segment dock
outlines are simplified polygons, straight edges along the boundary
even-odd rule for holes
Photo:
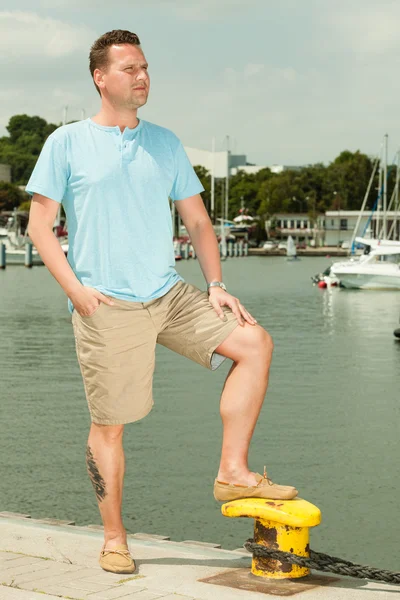
[[[334,247],[308,247],[303,249],[297,249],[297,256],[332,257],[345,257],[349,258],[349,251],[345,249]],[[271,249],[273,250],[266,250],[262,248],[248,248],[248,256],[286,256],[286,250]]]
[[[286,596],[301,600],[393,600],[400,597],[400,586],[345,577],[331,576],[327,573],[315,573],[302,579],[286,581],[284,587],[277,582],[254,576],[250,572],[251,556],[245,549],[225,550],[217,544],[189,540],[178,542],[169,539],[168,535],[155,535],[143,533],[128,534],[128,545],[137,565],[135,573],[127,575],[105,572],[97,562],[103,540],[103,531],[100,525],[75,526],[74,521],[62,521],[55,519],[33,519],[28,514],[1,512],[0,520],[0,600],[55,600],[61,598],[76,600],[210,600],[264,600]]]

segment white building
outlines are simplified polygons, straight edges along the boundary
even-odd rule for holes
[[[360,211],[326,211],[325,216],[319,218],[320,226],[325,232],[325,246],[338,246],[345,242],[350,242],[360,213]],[[357,233],[358,236],[371,237],[377,238],[382,237],[383,217],[382,212],[378,215],[376,211],[373,214],[371,219],[371,211],[363,213]],[[387,211],[387,235],[392,228],[394,235],[389,236],[393,239],[400,239],[400,214],[393,211]]]
[[[241,165],[236,168],[231,169],[232,175],[236,174],[239,169],[249,174],[255,174],[262,169],[269,168],[272,173],[279,174],[285,171],[290,170],[299,171],[305,167],[300,166],[296,166],[278,165],[277,164],[260,166],[261,165],[251,165],[245,164],[247,165]]]
[[[296,243],[303,242],[309,243],[312,238],[318,243],[320,232],[315,223],[315,228],[308,214],[306,213],[278,213],[264,223],[269,238],[273,237],[278,240],[286,240],[290,234]]]
[[[280,173],[287,170],[293,170],[300,171],[303,167],[299,166],[275,165],[256,165],[248,163],[246,155],[234,155],[227,151],[215,152],[184,146],[185,150],[188,156],[190,161],[193,166],[197,165],[202,166],[211,173],[214,160],[214,175],[217,179],[226,177],[229,162],[229,172],[230,176],[236,175],[239,169],[248,174],[254,174],[263,169],[268,168],[274,173]]]
[[[278,174],[288,170],[299,171],[303,169],[305,167],[301,166],[294,166],[280,165],[274,164],[271,166],[269,166],[269,169],[274,173]]]
[[[251,165],[245,164],[247,165],[240,165],[237,167],[231,169],[231,174],[235,175],[239,169],[243,171],[248,174],[255,174],[259,171],[266,168],[270,169],[272,173],[280,174],[284,171],[290,170],[299,171],[304,167],[300,166],[296,166],[276,165],[277,164],[271,165]]]
[[[231,176],[236,167],[246,163],[246,155],[234,155],[227,151],[215,152],[185,146],[184,148],[192,165],[198,165],[203,167],[211,173],[213,170],[213,163],[214,165],[214,177],[219,178],[224,178],[227,176],[228,162]]]
[[[239,170],[243,171],[247,174],[255,174],[261,170],[268,167],[256,165],[240,165],[231,169],[231,175],[236,175]]]

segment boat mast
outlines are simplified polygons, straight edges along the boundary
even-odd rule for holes
[[[210,215],[212,223],[215,224],[215,177],[214,173],[215,169],[215,137],[213,137],[212,140],[212,157],[211,180],[211,215]]]
[[[384,176],[383,185],[383,239],[386,240],[387,238],[387,172],[388,150],[388,134],[385,134],[384,139],[385,137],[384,150],[384,169],[383,178]]]
[[[221,251],[220,256],[222,260],[226,260],[225,259],[227,255],[227,248],[225,230],[225,224],[224,209],[222,199],[223,201],[223,196],[221,199]]]
[[[389,206],[388,211],[390,211],[392,202],[394,197],[395,211],[394,218],[391,225],[388,235],[388,239],[391,239],[393,235],[393,240],[400,239],[400,231],[398,232],[398,222],[399,200],[399,194],[400,172],[400,148],[396,155],[396,179],[395,186]]]
[[[399,195],[400,173],[400,148],[397,153],[397,167],[396,172],[395,205],[394,228],[394,240],[399,239],[400,241],[400,227],[398,227],[398,222],[399,200]],[[397,231],[397,236],[396,234]]]
[[[227,222],[228,218],[228,212],[229,192],[229,186],[230,164],[230,160],[229,139],[229,135],[227,135],[227,170],[226,177],[225,198],[225,219]]]
[[[381,148],[379,167],[378,186],[378,193],[377,206],[376,215],[375,238],[379,240],[380,222],[381,201],[382,195],[382,170],[383,172],[382,165],[383,161],[382,157],[383,149],[383,145],[382,143]]]
[[[351,240],[350,247],[350,253],[354,255],[354,249],[355,251],[354,245],[358,230],[363,214],[370,192],[375,176],[376,171],[380,160],[379,157],[377,157],[374,164],[372,173],[369,181],[360,212],[358,216],[356,224],[354,228]]]
[[[59,206],[57,212],[55,221],[53,224],[53,232],[55,227],[58,227],[61,223],[61,207],[62,205],[60,201]],[[65,105],[63,111],[63,126],[65,126],[67,121],[67,119],[68,105]]]

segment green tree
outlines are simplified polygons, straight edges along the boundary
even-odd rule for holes
[[[9,133],[11,143],[15,143],[26,133],[38,135],[43,144],[46,139],[54,130],[58,128],[58,125],[47,123],[46,120],[38,116],[34,116],[32,117],[25,114],[21,114],[11,117],[6,128]]]
[[[11,183],[0,181],[0,212],[7,210],[7,211],[12,210],[15,208],[19,208],[21,204],[25,199],[24,193],[15,185]]]
[[[12,183],[19,185],[25,185],[29,178],[45,141],[50,134],[60,126],[51,123],[47,123],[43,118],[36,116],[31,117],[25,114],[11,116],[6,128],[9,133],[9,137],[4,136],[0,138],[0,163],[10,164],[11,168],[11,173]]]

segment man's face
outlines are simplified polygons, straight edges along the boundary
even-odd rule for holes
[[[109,64],[107,71],[102,73],[101,80],[105,86],[101,88],[102,95],[106,97],[117,107],[136,109],[144,105],[147,101],[150,85],[150,78],[147,70],[148,66],[144,55],[141,49],[137,46],[129,44],[112,45],[108,50]]]

